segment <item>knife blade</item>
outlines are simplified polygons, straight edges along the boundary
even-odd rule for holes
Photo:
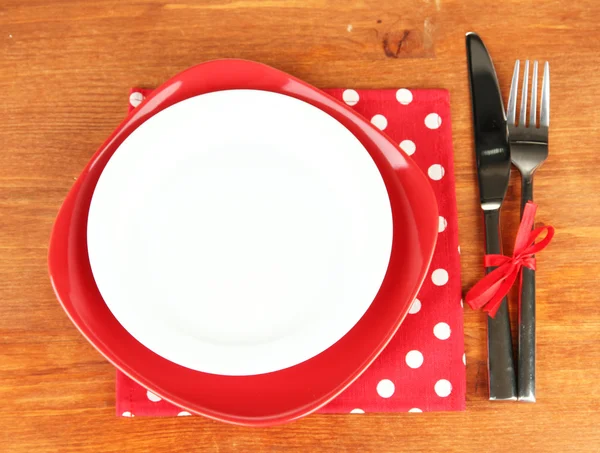
[[[484,219],[486,248],[486,254],[502,254],[500,237],[500,210],[508,187],[511,161],[505,112],[493,63],[481,38],[476,33],[467,33],[466,43],[473,116],[476,161],[481,205]],[[505,296],[495,318],[488,317],[488,379],[490,400],[516,400],[516,378],[514,366],[513,350],[507,300]],[[495,268],[487,268],[486,273],[490,272]]]

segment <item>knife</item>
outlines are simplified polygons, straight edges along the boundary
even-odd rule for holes
[[[501,254],[500,225],[500,211],[508,186],[511,161],[505,112],[493,63],[481,38],[476,33],[467,33],[466,44],[473,113],[476,161],[481,205],[483,211],[485,230],[486,254]],[[507,300],[505,296],[495,318],[488,317],[488,364],[489,400],[516,400],[517,395],[512,342]],[[490,272],[495,268],[487,268],[486,273]]]

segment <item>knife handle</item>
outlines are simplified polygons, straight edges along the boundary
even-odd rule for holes
[[[536,318],[535,295],[536,297],[535,271],[523,266],[521,276],[519,306],[519,334],[518,357],[518,400],[525,402],[536,402],[535,385],[535,340]],[[522,178],[521,209],[521,217],[525,206],[528,201],[533,201],[533,179],[532,175],[528,175]]]
[[[489,400],[517,400],[517,394],[516,377],[514,368],[513,349],[507,299],[505,296],[494,318],[488,317],[488,364]],[[484,210],[486,254],[502,254],[499,227],[500,218],[500,209]],[[490,267],[485,270],[489,274],[495,267]]]

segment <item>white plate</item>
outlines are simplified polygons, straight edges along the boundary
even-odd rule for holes
[[[316,107],[286,95],[253,90],[231,90],[204,94],[175,104],[147,120],[124,141],[105,167],[93,194],[88,219],[87,239],[90,264],[100,293],[117,320],[143,345],[166,359],[195,370],[222,375],[252,375],[280,370],[314,357],[344,336],[366,311],[376,295],[386,272],[391,251],[393,222],[389,199],[382,177],[366,149],[344,126]]]

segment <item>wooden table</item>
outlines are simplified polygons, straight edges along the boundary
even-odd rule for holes
[[[274,0],[138,1],[4,0],[0,4],[0,257],[0,450],[12,452],[176,452],[205,451],[278,452],[507,451],[598,451],[600,444],[600,298],[598,294],[600,246],[600,151],[598,147],[600,75],[600,10],[595,0],[569,2],[505,0],[484,8],[475,0],[320,1],[312,0],[278,1]],[[515,58],[548,59],[552,66],[552,118],[550,158],[537,175],[538,222],[553,224],[558,232],[552,246],[538,258],[538,404],[489,403],[486,389],[485,315],[465,309],[468,396],[466,413],[315,415],[283,427],[252,429],[229,426],[199,417],[164,419],[117,419],[114,414],[114,370],[79,334],[55,300],[46,271],[47,244],[53,219],[70,186],[92,154],[123,117],[128,88],[135,85],[153,87],[179,71],[205,60],[230,56],[265,62],[321,87],[444,87],[451,92],[463,284],[466,291],[482,274],[483,237],[474,168],[471,114],[464,44],[465,31],[480,32],[495,61],[501,86],[507,91]],[[519,192],[515,173],[503,215],[505,244],[511,244],[517,227]]]

